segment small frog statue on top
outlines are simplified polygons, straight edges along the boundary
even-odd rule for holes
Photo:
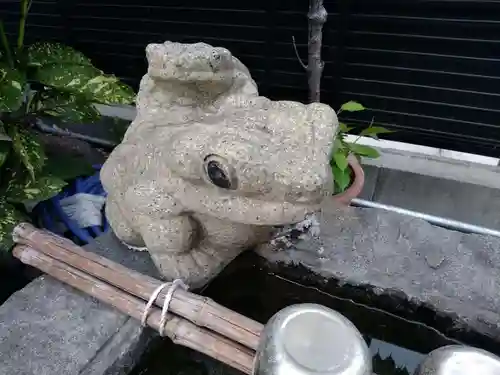
[[[199,287],[207,282],[241,252],[269,240],[276,226],[300,222],[310,213],[319,209],[324,198],[331,194],[333,185],[329,164],[331,151],[338,122],[335,111],[327,105],[316,103],[307,105],[290,101],[273,101],[258,95],[257,87],[246,67],[227,50],[202,43],[188,44],[167,42],[147,45],[148,73],[142,78],[137,99],[137,114],[122,142],[111,154],[101,170],[102,183],[107,193],[106,214],[112,228],[119,239],[132,248],[142,248],[148,251],[157,267],[167,280],[179,278],[192,287]]]

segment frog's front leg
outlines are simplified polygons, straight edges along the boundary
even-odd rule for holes
[[[182,252],[175,252],[163,250],[150,252],[153,259],[162,274],[169,280],[180,278],[192,288],[202,287],[215,276],[237,256],[243,251],[261,241],[266,241],[271,231],[266,227],[258,227],[212,219],[197,221],[201,218],[196,221],[191,221],[200,229],[195,230],[196,236],[191,238],[192,242],[192,248]]]
[[[190,250],[197,236],[197,231],[188,215],[180,215],[165,218],[160,220],[155,220],[151,218],[142,218],[140,225],[140,232],[146,247],[154,260],[161,259],[163,255],[167,254],[174,255],[186,252]]]
[[[196,225],[189,216],[181,215],[182,216],[173,217],[159,221],[152,221],[141,226],[141,234],[150,255],[154,263],[162,275],[168,280],[180,279],[189,284],[194,274],[199,273],[199,263],[194,261],[192,252],[199,235]]]
[[[125,243],[126,245],[138,248],[144,247],[145,245],[140,233],[134,229],[132,225],[125,215],[123,214],[118,201],[114,196],[108,195],[105,207],[106,217],[118,239]]]
[[[189,217],[182,214],[182,208],[173,197],[165,191],[154,181],[148,181],[129,187],[118,203],[109,197],[109,215],[118,218],[112,227],[120,229],[125,228],[117,233],[118,237],[129,245],[136,246],[138,242],[152,252],[165,252],[176,253],[185,251],[190,248],[194,234],[194,227],[190,221]],[[117,215],[121,212],[127,213],[127,217]]]

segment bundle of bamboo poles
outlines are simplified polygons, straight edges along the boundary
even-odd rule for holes
[[[27,223],[21,223],[12,231],[16,245],[12,254],[24,263],[37,268],[58,280],[71,286],[103,302],[111,305],[122,312],[141,321],[147,302],[153,293],[163,282],[129,269],[108,259],[87,251],[68,240],[49,232],[40,230]],[[253,360],[263,325],[218,304],[209,298],[194,294],[182,289],[175,289],[169,307],[164,333],[175,343],[196,350],[248,374],[252,373]],[[146,320],[147,325],[156,330],[160,329],[161,310],[167,291],[160,293]]]

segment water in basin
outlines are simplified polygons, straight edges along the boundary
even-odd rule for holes
[[[363,334],[372,354],[373,368],[377,375],[411,375],[418,364],[427,353],[439,347],[450,344],[464,343],[446,336],[436,329],[419,321],[402,317],[349,299],[326,293],[317,288],[303,285],[273,273],[267,268],[259,257],[251,252],[239,257],[201,292],[223,305],[258,321],[264,323],[276,312],[287,306],[298,303],[318,303],[338,311],[352,321]],[[132,375],[237,375],[239,372],[191,350],[177,346],[165,340],[154,347],[134,370]]]

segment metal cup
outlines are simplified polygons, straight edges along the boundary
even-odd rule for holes
[[[273,316],[266,325],[261,336],[261,341],[256,354],[252,375],[372,375],[372,362],[369,350],[361,334],[349,320],[337,312],[317,304],[299,304],[285,308]]]
[[[414,375],[500,375],[500,358],[486,351],[472,347],[456,345],[449,345],[437,349],[428,354],[416,370]]]

